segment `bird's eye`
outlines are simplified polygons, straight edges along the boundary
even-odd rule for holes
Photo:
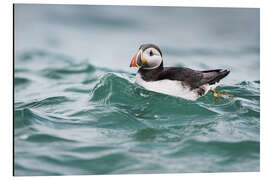
[[[150,54],[150,56],[153,56],[153,53],[151,49]]]

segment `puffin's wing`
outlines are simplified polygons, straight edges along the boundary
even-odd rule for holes
[[[230,71],[219,69],[214,70],[202,71],[193,70],[189,68],[179,67],[171,67],[169,68],[164,68],[163,72],[160,73],[159,78],[160,80],[165,79],[176,80],[184,82],[186,85],[190,86],[191,89],[194,89],[200,87],[201,85],[208,84],[214,84],[229,74]]]
[[[200,82],[201,82],[201,85],[206,84],[210,84],[210,85],[214,84],[218,82],[225,77],[231,72],[227,70],[217,69],[215,70],[201,71],[203,75],[203,76]]]
[[[179,67],[167,67],[160,73],[159,78],[159,80],[166,79],[175,80],[180,81],[184,83],[192,89],[198,88],[200,85],[203,78],[203,72],[190,69],[191,68]]]

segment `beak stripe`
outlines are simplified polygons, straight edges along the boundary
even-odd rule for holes
[[[137,62],[136,64],[137,58],[137,57],[139,53],[137,53],[133,58],[131,62],[130,67],[137,67]]]
[[[131,62],[130,67],[142,67],[144,63],[145,64],[147,62],[146,59],[142,58],[142,50],[139,50],[139,51],[133,58]]]

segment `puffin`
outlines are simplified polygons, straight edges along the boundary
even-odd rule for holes
[[[205,70],[201,71],[199,70],[195,70],[185,67],[163,67],[163,58],[162,53],[160,49],[157,45],[153,44],[142,44],[136,54],[132,59],[129,67],[135,67],[139,68],[136,77],[136,83],[146,89],[152,91],[182,98],[189,100],[196,100],[200,97],[206,95],[210,89],[215,97],[226,96],[230,96],[227,94],[219,94],[214,90],[219,84],[220,80],[227,76],[231,71],[224,69]]]

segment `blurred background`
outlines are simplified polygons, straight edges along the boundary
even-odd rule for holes
[[[163,53],[165,66],[182,65],[197,69],[220,68],[229,68],[233,71],[230,76],[230,80],[257,80],[259,77],[259,9],[233,8],[159,7],[114,6],[44,5],[23,5],[17,4],[15,7],[15,51],[18,53],[26,50],[41,49],[60,54],[64,54],[78,60],[86,59],[94,65],[114,69],[132,72],[137,72],[129,67],[129,63],[142,43],[153,43],[159,46]]]

